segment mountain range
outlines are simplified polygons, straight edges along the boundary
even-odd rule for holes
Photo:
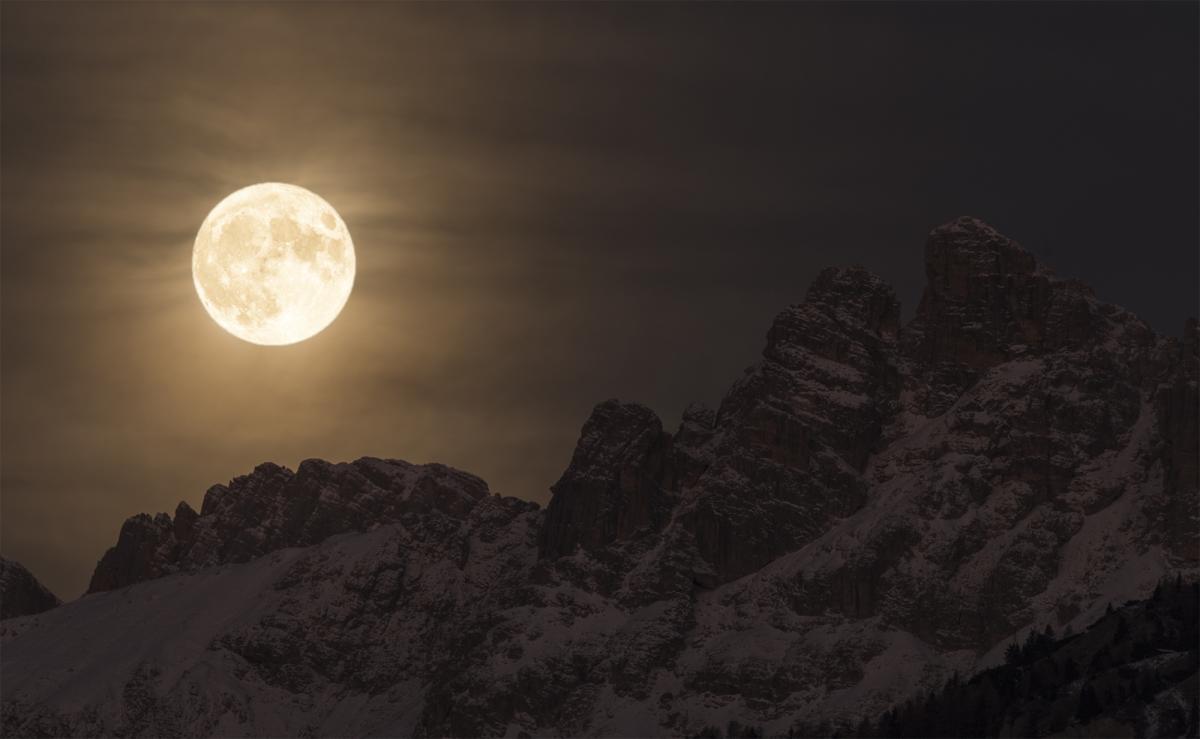
[[[205,493],[201,507],[129,518],[95,569],[87,595],[62,605],[15,564],[4,563],[0,639],[0,726],[5,736],[318,736],[687,736],[736,721],[775,736],[812,726],[851,728],[966,675],[1002,664],[1007,648],[1034,633],[1084,631],[1117,604],[1150,597],[1162,581],[1200,576],[1198,490],[1200,327],[1190,318],[1181,337],[1161,336],[1126,309],[1104,303],[1079,281],[1057,278],[1021,246],[978,219],[963,217],[933,229],[925,246],[926,286],[913,318],[902,323],[899,302],[888,283],[860,267],[826,269],[769,327],[762,358],[735,381],[716,409],[693,404],[672,433],[647,406],[610,399],[595,406],[547,506],[493,494],[482,479],[442,465],[364,458],[346,464],[307,459],[294,470],[268,463]],[[1113,721],[1135,734],[1163,724],[1095,714],[1072,716],[1058,731],[1086,736],[1091,720]],[[1088,679],[1069,682],[1077,702]]]

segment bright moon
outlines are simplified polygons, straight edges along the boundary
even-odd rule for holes
[[[326,328],[341,312],[352,289],[357,261],[349,231],[338,213],[325,200],[305,188],[283,183],[260,183],[235,191],[216,205],[203,222],[196,237],[193,252],[193,278],[199,298],[210,316],[224,329],[245,341],[263,345],[284,345],[306,340]]]

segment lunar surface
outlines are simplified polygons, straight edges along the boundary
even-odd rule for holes
[[[243,340],[262,345],[287,345],[308,339],[326,328],[341,312],[353,287],[356,263],[352,240],[344,221],[330,204],[305,188],[283,183],[260,183],[236,191],[217,204],[203,222],[196,237],[193,254],[193,276],[198,295],[207,312],[223,328]]]

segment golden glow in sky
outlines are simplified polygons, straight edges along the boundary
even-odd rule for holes
[[[193,248],[193,276],[196,290],[207,312],[221,327],[241,339],[260,345],[287,345],[308,339],[326,328],[340,313],[353,287],[356,264],[353,242],[345,223],[331,205],[307,189],[285,183],[260,183],[238,190],[218,203],[201,225]]]

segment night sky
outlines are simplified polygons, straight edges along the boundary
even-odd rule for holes
[[[1062,276],[1078,277],[1171,335],[1198,309],[1198,4],[1084,4],[424,5],[267,3],[86,5],[5,3],[2,9],[2,220],[2,439],[0,552],[21,561],[63,598],[77,596],[127,515],[199,505],[206,488],[269,460],[293,467],[308,456],[344,461],[366,455],[444,462],[481,475],[497,492],[545,502],[592,405],[610,396],[647,403],[673,429],[688,401],[713,403],[758,355],[770,322],[826,266],[858,262],[894,283],[910,317],[923,281],[922,247],[928,229],[959,214],[980,216],[1028,247]],[[339,319],[312,340],[288,347],[255,347],[224,332],[204,313],[191,280],[191,243],[208,210],[232,190],[265,180],[309,187],[338,208],[354,237],[359,267],[355,290]]]

